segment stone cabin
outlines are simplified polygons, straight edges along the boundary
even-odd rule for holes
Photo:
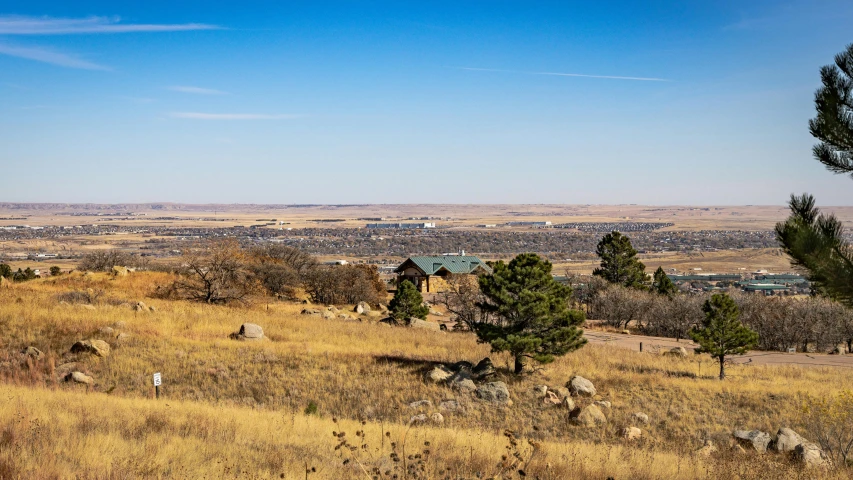
[[[421,293],[438,293],[447,289],[447,276],[452,275],[467,275],[474,276],[492,273],[492,269],[484,262],[475,256],[457,255],[444,255],[440,256],[416,256],[408,258],[394,271],[398,276],[398,283],[404,280],[408,280],[416,286]]]

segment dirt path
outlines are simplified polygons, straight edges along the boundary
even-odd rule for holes
[[[752,351],[744,355],[734,357],[730,362],[738,364],[773,365],[793,365],[843,367],[853,367],[853,355],[836,355],[805,353],[791,353],[756,351]],[[586,330],[584,335],[592,344],[608,344],[640,352],[640,346],[642,342],[642,351],[649,352],[657,352],[679,346],[690,350],[698,346],[689,339],[678,341],[668,338],[621,334],[592,330]]]

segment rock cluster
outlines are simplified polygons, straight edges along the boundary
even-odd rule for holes
[[[736,443],[735,448],[745,452],[752,451],[763,454],[769,451],[789,455],[795,461],[807,467],[829,467],[831,463],[828,457],[819,446],[806,440],[792,429],[783,427],[778,430],[774,439],[769,433],[758,430],[736,430],[731,434]],[[712,444],[708,443],[696,453],[708,456],[717,449],[711,450]]]

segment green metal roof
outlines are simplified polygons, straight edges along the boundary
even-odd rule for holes
[[[410,257],[394,271],[399,272],[404,270],[410,262],[427,275],[433,275],[443,268],[451,273],[458,274],[469,274],[474,272],[478,267],[484,269],[487,273],[491,273],[492,269],[484,262],[475,256],[459,256],[450,255],[446,256],[418,256]]]

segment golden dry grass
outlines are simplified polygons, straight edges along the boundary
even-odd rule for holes
[[[524,441],[523,459],[529,455],[528,439],[541,445],[527,469],[542,478],[721,478],[844,477],[844,472],[801,471],[781,457],[737,456],[726,448],[731,431],[737,427],[775,432],[781,425],[803,430],[798,411],[805,393],[830,394],[853,383],[852,370],[824,368],[733,366],[725,383],[714,379],[714,363],[703,357],[680,360],[604,346],[587,346],[522,379],[509,375],[509,358],[492,354],[515,404],[499,408],[421,379],[435,362],[478,361],[490,353],[469,334],[424,331],[378,325],[369,318],[325,320],[299,314],[302,304],[257,302],[248,307],[223,307],[147,298],[155,285],[170,281],[168,274],[139,273],[124,277],[72,275],[24,283],[0,291],[0,446],[0,478],[174,478],[271,477],[304,478],[304,461],[319,470],[309,478],[367,478],[358,463],[368,470],[390,454],[390,440],[418,451],[431,441],[426,478],[495,476],[507,443],[501,432],[508,429]],[[544,406],[531,391],[534,385],[562,386],[575,373],[594,381],[600,398],[612,401],[608,425],[598,430],[570,425],[565,409]],[[411,415],[436,409],[414,410],[407,404],[420,400],[457,399],[463,411],[445,413],[442,427],[406,427]],[[345,431],[352,443],[357,430],[365,430],[368,449],[346,465],[331,431]],[[107,359],[67,353],[74,341],[99,337],[112,343],[112,354]],[[58,293],[90,289],[104,292],[95,308],[59,304]],[[628,445],[618,433],[639,410],[651,418],[641,441]],[[260,324],[270,339],[255,343],[227,339],[244,321]],[[72,368],[94,376],[93,388],[61,382],[57,377]],[[719,457],[701,461],[693,453],[707,437],[716,440],[722,451]],[[28,362],[18,351],[30,344],[47,353],[43,360]],[[163,372],[163,399],[154,401],[151,373]],[[134,312],[128,305],[140,300],[157,307],[157,312]],[[311,401],[317,405],[317,415],[302,414]],[[131,336],[123,342],[114,340],[120,331]],[[116,329],[110,334],[99,331],[108,325]],[[392,435],[383,445],[382,431]]]

